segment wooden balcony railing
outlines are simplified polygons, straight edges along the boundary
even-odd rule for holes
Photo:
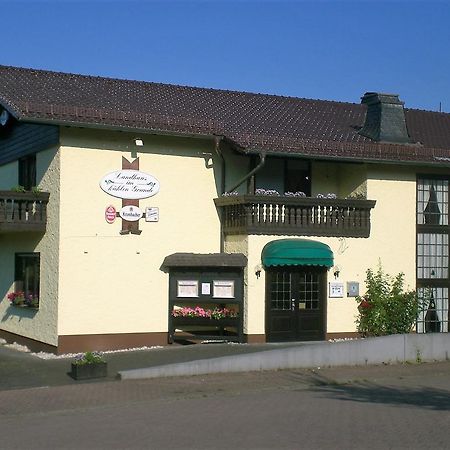
[[[0,191],[0,233],[11,232],[36,231],[45,232],[46,228],[47,214],[47,205],[50,194],[45,192],[36,192],[38,193],[26,192]]]
[[[368,237],[370,233],[370,212],[376,202],[371,200],[315,198],[301,197],[241,195],[216,198],[214,201],[220,212],[224,234],[293,235],[325,236],[344,237]]]

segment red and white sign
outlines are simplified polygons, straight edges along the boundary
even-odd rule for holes
[[[111,224],[115,221],[116,217],[116,210],[114,206],[110,205],[105,209],[105,220],[110,224]]]

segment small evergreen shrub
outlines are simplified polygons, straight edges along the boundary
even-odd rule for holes
[[[369,268],[366,273],[366,295],[355,298],[358,303],[358,316],[356,320],[358,332],[365,336],[380,336],[384,335],[408,333],[410,332],[416,320],[419,310],[418,300],[415,290],[404,291],[404,274],[400,273],[394,277],[384,273],[380,263],[376,272]]]

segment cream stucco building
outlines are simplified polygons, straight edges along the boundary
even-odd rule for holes
[[[419,316],[416,330],[448,332],[448,183],[450,176],[450,115],[405,109],[396,95],[366,93],[360,105],[106,79],[0,66],[0,334],[8,340],[59,352],[170,344],[177,336],[217,338],[251,342],[318,339],[356,335],[357,294],[363,294],[366,271],[381,262],[388,274],[403,272],[409,288],[431,286],[435,294],[435,323],[431,325]],[[197,307],[212,317],[195,323],[181,311]],[[23,291],[25,304],[13,298]]]

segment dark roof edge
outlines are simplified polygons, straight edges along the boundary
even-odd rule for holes
[[[284,157],[301,158],[309,158],[314,157],[315,160],[324,161],[342,162],[366,164],[386,164],[390,165],[413,166],[422,165],[420,166],[435,167],[438,165],[441,167],[450,167],[450,158],[440,157],[434,157],[433,160],[427,161],[416,159],[418,160],[403,160],[366,158],[360,157],[345,157],[331,156],[316,154],[318,155],[280,152],[266,152],[268,155]],[[253,152],[248,152],[245,154],[259,154],[258,150]]]
[[[299,142],[301,148],[292,147],[289,152],[275,149],[266,148],[256,147],[250,148],[244,147],[226,135],[212,132],[208,133],[166,130],[159,128],[144,128],[130,125],[124,126],[78,121],[50,118],[46,119],[38,118],[20,118],[11,108],[5,107],[18,121],[28,123],[108,130],[133,133],[154,134],[165,136],[175,136],[210,140],[217,136],[221,137],[237,151],[246,155],[258,155],[262,153],[280,157],[309,158],[313,157],[320,160],[335,161],[369,163],[385,163],[399,165],[414,165],[418,163],[433,166],[438,164],[442,167],[450,166],[450,158],[443,155],[443,149],[424,147],[416,144],[360,143],[341,143],[333,141],[320,141],[320,147],[326,147],[330,145],[335,148],[333,154],[328,155],[321,153],[317,143],[306,140]],[[414,158],[407,159],[403,158],[392,159],[380,156],[376,157],[346,156],[338,153],[345,147],[356,149],[361,146],[373,148],[378,153],[380,148],[385,147],[412,151],[417,148],[432,154],[426,160],[418,155]]]
[[[450,165],[450,160],[447,149],[426,147],[421,144],[405,143],[365,142],[342,142],[325,140],[321,141],[309,140],[305,139],[295,142],[288,140],[284,141],[281,137],[280,142],[267,142],[264,148],[254,145],[248,148],[243,152],[246,154],[258,154],[263,150],[269,155],[289,157],[312,158],[327,160],[334,160],[373,163],[378,163],[383,162],[391,164],[427,164],[431,165],[440,164],[445,161]]]
[[[242,268],[247,266],[247,257],[241,253],[230,253],[232,254],[224,253],[201,254],[187,253],[175,253],[165,257],[162,266],[167,268],[174,267],[210,267],[208,268],[219,267],[224,268],[231,267],[229,268],[235,267]]]
[[[9,114],[15,118],[16,120],[20,120],[20,114],[16,108],[15,108],[7,102],[4,99],[0,98],[0,106],[6,110],[7,110]]]
[[[35,118],[22,120],[20,118],[16,120],[27,123],[75,127],[93,129],[99,129],[133,133],[154,134],[164,136],[171,136],[202,139],[210,140],[217,136],[221,137],[238,152],[247,155],[258,155],[262,153],[269,155],[282,157],[305,158],[313,158],[321,160],[332,161],[338,160],[343,162],[376,163],[385,163],[399,165],[417,165],[418,163],[429,166],[434,166],[438,164],[443,167],[450,166],[450,158],[443,156],[432,156],[431,160],[419,159],[392,159],[380,157],[344,156],[335,153],[331,155],[326,155],[317,151],[308,151],[303,153],[300,151],[284,151],[259,148],[247,148],[242,146],[238,143],[225,135],[212,133],[178,132],[171,130],[153,129],[129,126],[123,126],[85,122],[67,121],[59,119],[43,119]],[[415,146],[413,144],[404,145],[400,144],[385,144],[382,143],[373,145],[395,145],[402,148]],[[420,147],[424,150],[428,150],[432,152],[442,153],[442,149],[436,149],[425,147]],[[303,150],[310,148],[314,145],[305,142]],[[353,144],[356,148],[359,144]],[[350,142],[345,145],[351,146]]]
[[[24,118],[23,118],[17,118],[19,122],[47,125],[51,125],[72,127],[94,129],[99,129],[115,131],[130,132],[136,132],[146,134],[154,134],[167,136],[168,135],[180,137],[192,137],[206,139],[212,139],[216,136],[221,136],[223,135],[211,133],[189,132],[166,130],[158,128],[145,128],[134,126],[123,126],[107,124],[103,124],[91,122],[75,121],[59,119]],[[243,148],[238,144],[227,138],[227,140],[233,143],[237,147]]]

